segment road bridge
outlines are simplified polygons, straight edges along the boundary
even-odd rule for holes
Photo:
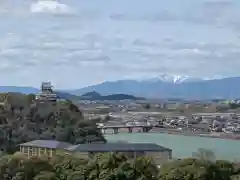
[[[100,126],[97,128],[101,129],[102,133],[105,134],[106,134],[107,129],[108,130],[112,130],[114,134],[120,133],[119,132],[119,130],[122,129],[128,130],[128,133],[132,133],[134,129],[138,128],[138,130],[139,128],[141,132],[149,132],[152,128],[157,127],[159,126],[153,125],[126,125],[122,124],[124,125],[108,125]]]

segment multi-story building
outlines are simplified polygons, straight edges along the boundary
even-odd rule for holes
[[[163,147],[156,144],[146,143],[101,143],[83,144],[73,145],[68,143],[50,140],[36,140],[26,143],[20,144],[20,152],[25,154],[29,157],[34,156],[46,156],[51,157],[58,153],[58,152],[70,154],[75,154],[82,158],[91,158],[94,154],[112,152],[121,153],[125,154],[128,158],[136,158],[140,156],[147,156],[152,158],[157,165],[165,162],[172,158],[172,150],[168,148]]]

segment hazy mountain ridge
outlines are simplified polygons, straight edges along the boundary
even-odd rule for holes
[[[103,96],[107,96],[117,94],[132,95],[136,97],[157,98],[172,98],[195,99],[209,99],[218,98],[233,99],[240,98],[240,77],[231,77],[229,78],[206,80],[194,79],[188,78],[183,81],[178,83],[171,81],[164,81],[160,79],[153,80],[145,80],[141,81],[133,80],[121,80],[113,82],[107,81],[103,83],[82,88],[83,89],[69,90],[55,90],[58,92],[62,92],[72,94],[78,96],[80,96],[86,93],[95,91]],[[29,87],[4,86],[0,86],[0,92],[19,92],[28,94],[29,93],[35,93],[39,91],[37,88]],[[63,96],[67,97],[67,94]]]
[[[101,84],[91,86],[70,92],[74,94],[82,94],[86,92],[95,91],[99,92],[99,93],[104,95],[115,94],[130,94],[135,96],[153,98],[174,98],[197,99],[222,98],[231,99],[240,98],[240,77],[232,77],[230,78],[216,79],[210,80],[184,81],[180,83],[177,83],[159,80],[157,81],[147,81],[123,80],[112,82],[105,82]]]
[[[197,78],[193,78],[188,76],[174,75],[163,74],[157,77],[145,80],[145,81],[154,82],[161,81],[175,83],[175,84],[179,83],[188,82],[193,82],[202,81],[205,79]]]
[[[0,93],[11,92],[17,92],[25,94],[35,93],[34,94],[40,91],[39,90],[39,89],[33,87],[21,86],[0,86]]]
[[[63,90],[56,90],[55,92],[60,99],[75,100],[141,100],[145,98],[136,97],[132,95],[126,94],[112,94],[104,96],[103,96],[97,92],[94,91],[85,93],[85,94],[80,95],[82,94],[75,95]],[[10,92],[14,93],[31,94],[35,94],[39,92],[40,92],[40,90],[36,88],[30,87],[26,87],[8,86],[0,86],[0,93],[5,93]]]

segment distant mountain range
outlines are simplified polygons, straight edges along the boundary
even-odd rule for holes
[[[152,82],[156,82],[161,81],[168,82],[172,83],[177,84],[185,82],[195,82],[204,81],[204,79],[198,78],[191,78],[188,76],[171,75],[166,74],[163,74],[155,78],[148,79],[145,81]]]
[[[69,100],[72,100],[70,101],[75,100],[80,100],[80,96],[74,95],[66,92],[56,91],[58,92],[54,92],[56,93],[58,98]]]
[[[57,91],[63,95],[68,96],[80,96],[86,93],[91,92],[102,94],[99,96],[94,95],[94,99],[111,98],[115,99],[118,95],[129,96],[130,99],[135,97],[157,98],[162,99],[171,98],[192,99],[196,99],[200,100],[205,99],[235,99],[240,98],[240,77],[234,77],[208,80],[200,79],[178,76],[173,77],[164,75],[159,78],[152,79],[139,81],[135,80],[121,80],[113,82],[109,82],[107,81],[103,83],[75,90],[65,90]],[[0,86],[0,92],[12,92],[31,93],[35,93],[39,91],[38,89],[31,87]],[[82,98],[86,98],[86,95],[82,97]]]
[[[63,91],[55,91],[55,92],[59,98],[63,99],[74,100],[142,100],[145,98],[139,98],[132,95],[122,94],[114,94],[103,96],[100,94],[94,91],[85,93],[85,94],[80,95],[76,95]],[[39,92],[40,90],[36,88],[30,87],[26,87],[8,86],[0,86],[0,93],[13,92],[17,92],[25,94],[29,94],[31,93],[35,94]]]
[[[140,81],[134,80],[121,80],[113,82],[106,82],[99,84],[68,92],[70,93],[78,95],[88,92],[95,91],[103,95],[116,94],[129,94],[140,97],[153,98],[172,98],[195,99],[199,100],[204,99],[233,99],[240,98],[240,77],[234,77],[228,78],[207,80],[201,79],[193,79],[185,77],[186,78],[180,78],[170,79],[165,78],[164,81],[162,78],[156,79],[158,78],[153,79]]]
[[[17,92],[25,94],[29,94],[31,93],[35,94],[35,93],[39,92],[39,89],[32,87],[27,87],[11,86],[0,86],[0,93],[11,92]]]

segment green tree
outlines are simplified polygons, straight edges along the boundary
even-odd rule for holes
[[[27,102],[30,104],[32,104],[36,98],[36,95],[34,94],[29,94],[25,97],[27,98]]]
[[[66,103],[59,103],[55,106],[50,103],[43,104],[39,103],[35,104],[32,104],[35,98],[34,94],[25,95],[18,93],[7,93],[6,96],[6,106],[0,113],[0,124],[2,127],[0,130],[1,137],[0,138],[0,148],[8,153],[12,153],[19,149],[18,145],[25,142],[37,139],[54,140],[59,140],[68,142],[73,144],[80,143],[100,141],[106,141],[101,133],[96,126],[96,122],[90,121],[85,121],[80,109],[70,101]],[[21,112],[15,111],[13,109],[21,109]],[[86,133],[79,133],[80,131]]]
[[[216,180],[230,180],[234,174],[235,175],[236,175],[233,164],[226,161],[208,161],[205,159],[201,159],[187,158],[189,159],[185,159],[173,161],[162,166],[160,172],[159,178],[163,180]]]
[[[41,172],[37,175],[35,176],[33,180],[57,180],[56,174],[54,172],[44,171],[42,172]]]
[[[143,157],[139,157],[141,158],[138,158],[134,161],[131,163],[128,175],[130,174],[134,176],[132,178],[131,176],[127,178],[129,179],[144,180],[157,180],[159,171],[158,170],[158,169],[151,159],[149,158]]]
[[[128,159],[124,154],[118,153],[101,153],[93,155],[89,158],[84,159],[78,154],[68,154],[58,152],[56,155],[49,159],[46,157],[36,157],[28,158],[24,155],[20,153],[17,153],[13,155],[5,155],[0,157],[0,179],[3,180],[236,180],[239,176],[239,169],[236,169],[235,164],[227,161],[220,160],[210,161],[206,158],[188,158],[180,160],[173,160],[167,163],[161,165],[160,169],[154,164],[151,158],[145,157],[140,157],[136,159]]]
[[[193,157],[204,161],[215,161],[216,159],[215,155],[213,151],[201,148],[199,148],[197,152],[193,153]]]

